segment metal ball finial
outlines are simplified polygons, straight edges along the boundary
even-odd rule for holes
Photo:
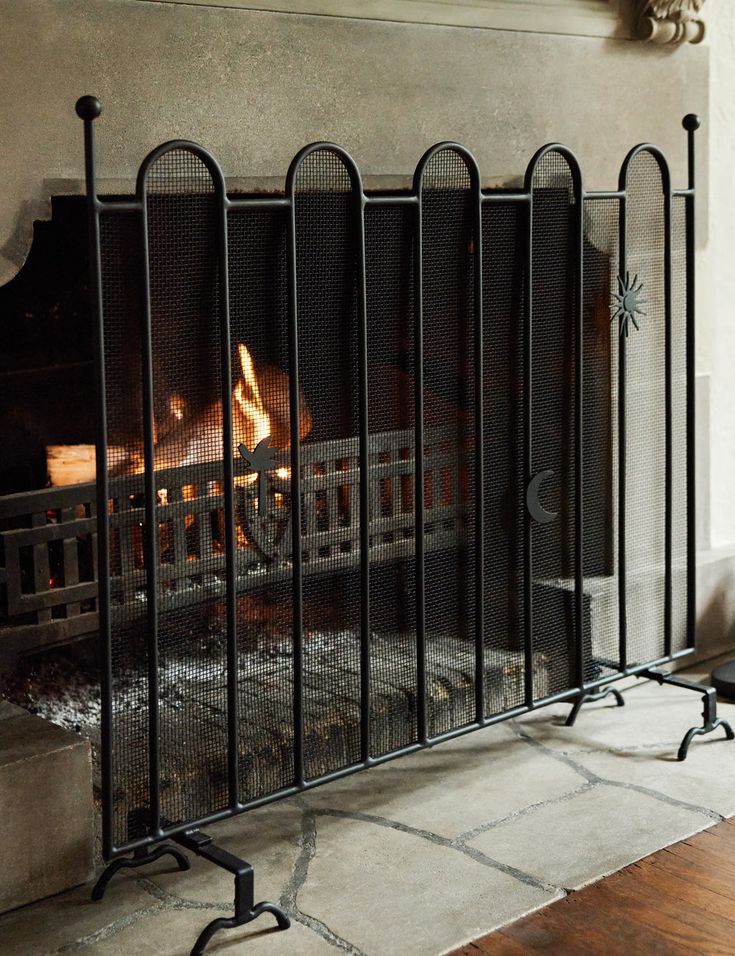
[[[701,122],[698,115],[691,113],[683,117],[682,125],[685,130],[689,132],[694,132],[700,128]]]
[[[101,103],[97,97],[90,95],[86,95],[79,98],[76,103],[75,108],[77,114],[82,120],[89,121],[94,120],[100,116],[102,109]]]

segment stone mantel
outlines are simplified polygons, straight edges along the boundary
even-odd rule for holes
[[[504,182],[521,175],[530,156],[543,141],[564,141],[580,155],[590,188],[611,188],[628,145],[653,140],[668,153],[675,181],[684,183],[686,150],[680,119],[687,112],[708,115],[708,45],[682,44],[675,50],[608,36],[555,35],[507,29],[470,29],[354,17],[302,15],[247,9],[244,4],[328,2],[324,0],[215,0],[181,3],[157,0],[0,0],[0,54],[6,80],[0,91],[0,125],[4,134],[0,159],[0,284],[8,281],[23,264],[31,244],[33,220],[48,218],[51,195],[80,191],[83,166],[81,125],[73,110],[78,95],[91,92],[102,99],[98,164],[102,180],[133,184],[138,164],[149,149],[166,139],[185,136],[202,142],[218,157],[228,177],[247,177],[264,183],[283,178],[293,155],[306,143],[322,138],[339,142],[352,152],[366,176],[410,176],[424,149],[443,138],[461,141],[477,155],[484,178]],[[590,22],[614,9],[609,0],[559,0],[559,5],[587,7]],[[556,0],[506,0],[505,7],[558,9]],[[700,134],[700,186],[706,198],[707,132]],[[371,9],[390,0],[344,0]],[[391,0],[389,6],[414,5],[420,0]],[[482,7],[486,0],[459,0],[468,6]],[[707,225],[703,202],[698,225]]]
[[[336,17],[509,30],[524,32],[605,37],[630,38],[635,24],[635,0],[453,0],[449,3],[444,0],[186,0],[198,5]],[[165,3],[178,4],[183,0],[160,0]],[[135,0],[145,4],[151,0]]]
[[[700,15],[705,0],[454,0],[448,4],[445,0],[185,0],[189,4],[337,17],[498,29],[555,34],[582,35],[646,40],[659,44],[700,43],[705,36],[705,25]],[[178,4],[183,0],[156,0],[160,2]]]

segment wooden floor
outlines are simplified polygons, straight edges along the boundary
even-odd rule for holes
[[[453,956],[544,954],[548,956],[648,956],[735,956],[735,822],[734,818],[652,855],[535,913],[460,949]]]

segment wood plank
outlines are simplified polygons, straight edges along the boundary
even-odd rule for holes
[[[685,859],[672,853],[668,850],[663,850],[653,862],[653,866],[660,867],[681,878],[694,881],[711,892],[717,893],[726,898],[735,902],[735,885],[729,880],[708,867],[704,867],[693,861]]]
[[[465,956],[479,956],[483,954],[491,953],[495,956],[524,956],[529,951],[524,946],[506,934],[501,930],[490,935],[483,940],[479,940],[462,950]]]
[[[479,953],[513,956],[556,953],[566,956],[596,956],[601,953],[631,956],[702,956],[731,956],[735,951],[735,822],[733,818],[633,864],[608,877],[458,950],[453,956],[475,956]]]
[[[653,893],[662,894],[682,904],[695,906],[722,919],[735,923],[735,906],[732,901],[709,889],[703,887],[696,881],[684,879],[656,865],[649,859],[633,865],[634,874],[632,878],[646,885]],[[608,881],[613,882],[620,878],[625,879],[626,870],[608,877]]]
[[[672,900],[649,885],[639,883],[636,875],[627,871],[625,879],[614,883],[606,879],[590,889],[590,899],[599,906],[604,906],[608,900],[617,907],[620,918],[633,918],[640,923],[647,924],[667,940],[672,950],[678,953],[688,949],[701,955],[705,942],[708,956],[733,956],[733,928],[690,901],[684,907],[679,900]]]
[[[645,953],[651,956],[671,956],[673,941],[680,942],[665,926],[663,933],[646,918],[646,909],[608,897],[604,902],[585,891],[572,894],[560,903],[554,904],[520,922],[504,928],[504,934],[524,945],[529,953],[541,952],[562,953],[566,956],[587,956],[591,954],[634,953]],[[701,951],[681,944],[676,952],[682,956],[701,956]]]
[[[710,846],[711,841],[716,841],[721,847],[727,847],[730,854],[735,854],[735,827],[728,827],[719,825],[703,831],[686,841],[706,849]]]
[[[709,850],[701,848],[697,845],[688,841],[684,841],[669,848],[667,852],[708,869],[715,874],[719,873],[728,874],[731,880],[735,883],[735,860],[731,852],[721,850],[716,844]]]

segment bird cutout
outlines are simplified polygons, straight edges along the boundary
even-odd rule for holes
[[[243,442],[238,445],[238,451],[245,462],[258,477],[258,514],[262,519],[265,515],[267,504],[267,488],[264,473],[275,468],[276,462],[272,453],[271,436],[269,435],[261,439],[251,452]]]
[[[641,331],[636,316],[646,317],[646,313],[639,309],[641,305],[646,304],[646,300],[639,297],[644,283],[638,281],[637,273],[631,281],[630,273],[626,271],[625,278],[618,276],[619,293],[613,293],[613,298],[618,300],[612,304],[611,308],[615,310],[611,318],[611,323],[619,318],[619,335],[629,337],[630,326],[631,322],[637,331]]]

